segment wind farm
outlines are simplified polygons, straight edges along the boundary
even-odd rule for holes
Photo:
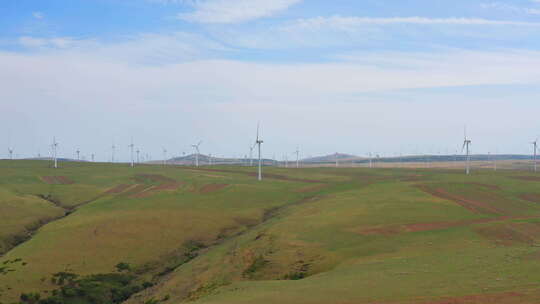
[[[540,171],[538,166],[540,127],[540,0],[369,1],[277,0],[48,0],[0,0],[0,299],[0,304],[540,304]]]

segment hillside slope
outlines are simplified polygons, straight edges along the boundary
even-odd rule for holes
[[[266,180],[256,182],[254,167],[208,167],[204,168],[145,166],[130,168],[120,165],[71,163],[58,170],[46,168],[42,162],[0,162],[5,169],[0,174],[1,208],[12,205],[9,195],[34,200],[29,209],[46,217],[49,210],[43,211],[39,204],[46,204],[61,216],[44,225],[28,240],[0,257],[0,279],[0,301],[6,303],[18,300],[21,293],[38,292],[43,300],[53,295],[57,302],[66,303],[276,303],[539,303],[540,251],[540,175],[516,171],[501,172],[479,171],[467,178],[459,171],[441,170],[312,168],[308,169],[265,168]],[[93,297],[82,296],[83,283],[106,274],[124,275],[131,290],[120,297],[113,296],[120,287],[92,289]],[[60,273],[75,274],[81,279],[59,284],[55,276]],[[24,226],[22,217],[13,217],[10,227]],[[14,214],[22,212],[5,209]]]

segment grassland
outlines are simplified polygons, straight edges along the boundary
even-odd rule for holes
[[[57,287],[50,279],[54,273],[71,272],[82,276],[117,272],[115,266],[121,262],[131,265],[130,274],[147,283],[144,289],[132,295],[127,303],[350,303],[540,303],[540,176],[526,171],[476,171],[470,177],[451,169],[315,168],[297,169],[265,168],[266,178],[262,183],[255,180],[253,167],[206,167],[202,168],[150,166],[128,167],[124,165],[67,163],[57,170],[48,168],[45,161],[1,161],[0,166],[0,254],[0,270],[0,303],[18,302],[21,292],[39,292],[44,298]]]

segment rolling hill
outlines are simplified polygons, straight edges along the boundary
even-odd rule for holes
[[[540,193],[539,189],[540,175],[523,171],[476,171],[469,177],[456,170],[337,168],[290,169],[265,167],[265,181],[256,182],[254,167],[226,166],[203,167],[146,165],[130,168],[124,164],[65,163],[55,171],[42,161],[0,161],[0,302],[36,304],[159,303],[389,303],[433,304],[452,303],[538,303],[540,299]]]

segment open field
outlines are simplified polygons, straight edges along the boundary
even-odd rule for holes
[[[101,298],[64,291],[54,296],[64,303],[224,303],[386,303],[436,304],[495,303],[499,304],[540,303],[540,175],[526,171],[476,169],[471,176],[465,176],[461,169],[437,168],[305,168],[299,169],[265,168],[266,180],[256,182],[254,168],[221,166],[200,168],[148,165],[131,168],[121,164],[63,163],[59,170],[50,169],[44,161],[0,161],[0,303],[18,302],[22,293],[40,293],[42,300],[53,295],[53,290],[67,287],[50,278],[59,273],[72,273],[83,277],[96,274],[129,274],[140,287],[123,297],[111,297],[112,290],[99,289]],[[119,263],[130,265],[128,270],[118,268]]]

